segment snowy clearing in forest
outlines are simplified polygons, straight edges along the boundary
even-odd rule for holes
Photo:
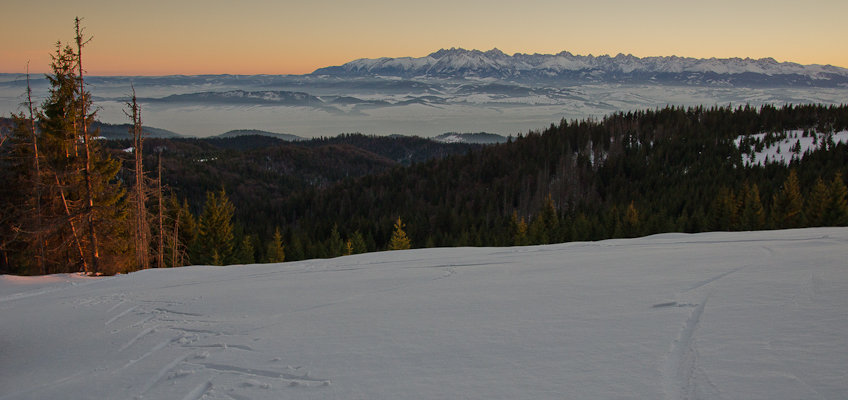
[[[338,399],[563,399],[742,399],[843,399],[848,390],[848,228],[819,228],[802,230],[660,235],[636,239],[507,248],[444,248],[374,253],[330,259],[275,264],[147,270],[123,276],[96,278],[68,275],[0,278],[0,399]]]
[[[808,136],[801,130],[794,130],[782,133],[762,133],[750,136],[762,142],[770,135],[782,135],[786,137],[767,146],[763,146],[762,150],[742,155],[743,164],[747,166],[756,165],[764,166],[768,162],[774,162],[786,165],[793,159],[801,160],[806,153],[817,151],[825,146],[835,145],[841,143],[848,143],[848,131],[844,131],[827,134],[815,132],[810,132]],[[738,148],[744,137],[740,136],[735,142]]]

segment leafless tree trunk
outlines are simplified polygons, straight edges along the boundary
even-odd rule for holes
[[[181,266],[182,262],[181,251],[179,247],[179,225],[182,209],[180,208],[177,213],[174,226],[172,248],[172,262],[171,266],[174,267]]]
[[[83,42],[82,31],[80,27],[81,18],[75,17],[75,25],[77,50],[77,63],[79,71],[79,97],[80,107],[81,127],[84,149],[84,174],[86,186],[85,200],[86,204],[86,214],[88,225],[91,250],[92,267],[92,271],[88,271],[96,274],[99,270],[99,258],[97,236],[96,236],[92,188],[90,150],[89,145],[90,139],[88,129],[89,124],[88,105],[88,100],[84,85],[84,71],[82,65],[82,57],[81,52],[83,47],[90,39]]]
[[[80,260],[82,264],[84,271],[88,271],[88,266],[84,256],[84,252],[75,227],[73,220],[73,216],[68,205],[68,202],[65,195],[63,186],[61,184],[58,176],[54,173],[56,184],[61,196],[65,212],[69,219],[69,224],[74,238],[75,244],[78,250]]]
[[[162,173],[161,152],[158,153],[158,171],[157,186],[158,208],[158,242],[157,265],[158,268],[164,268],[164,240],[163,217],[163,206],[162,183]]]
[[[137,268],[142,269],[148,268],[150,264],[149,259],[149,237],[148,212],[146,207],[148,192],[148,187],[143,168],[143,143],[144,137],[140,112],[134,88],[133,91],[132,103],[128,103],[132,111],[131,117],[133,124],[130,130],[133,136],[133,145],[135,182],[132,195],[133,201],[135,206],[134,227],[134,231],[136,262]]]
[[[35,127],[35,118],[32,97],[32,92],[29,77],[29,69],[27,64],[27,103],[29,114],[29,128],[33,151],[33,189],[35,194],[36,204],[36,224],[35,229],[36,235],[36,239],[39,248],[38,265],[42,274],[46,275],[47,271],[45,261],[45,252],[42,228],[42,222],[43,214],[41,204],[41,175],[40,164],[37,141],[37,135]]]

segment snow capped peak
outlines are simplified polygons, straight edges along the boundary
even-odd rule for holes
[[[314,71],[318,75],[389,76],[405,78],[424,76],[441,78],[550,79],[632,81],[663,79],[690,84],[702,84],[717,80],[735,79],[741,84],[751,81],[757,84],[837,86],[848,86],[848,69],[833,66],[805,65],[789,62],[779,62],[770,57],[759,59],[743,58],[717,58],[699,59],[675,56],[637,57],[631,54],[620,53],[616,55],[582,56],[563,51],[557,54],[532,54],[516,53],[511,56],[496,48],[486,51],[453,48],[441,49],[424,57],[416,58],[411,57],[366,59],[355,60],[341,66],[324,68]]]

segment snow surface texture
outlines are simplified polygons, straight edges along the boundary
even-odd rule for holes
[[[660,235],[645,238],[529,247],[420,249],[278,264],[219,267],[200,266],[163,270],[147,270],[124,276],[91,279],[73,275],[26,278],[0,276],[0,399],[405,399],[843,399],[848,391],[848,265],[848,228],[821,228],[804,230]]]

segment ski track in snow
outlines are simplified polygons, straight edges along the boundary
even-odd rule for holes
[[[118,352],[121,352],[129,347],[137,341],[146,335],[155,331],[156,327],[152,327],[144,330],[118,350]]]
[[[130,315],[150,314],[143,319],[124,328],[113,330],[109,334],[114,334],[139,327],[138,333],[122,345],[115,353],[129,353],[138,344],[169,332],[173,333],[164,340],[138,353],[113,372],[118,373],[132,367],[141,370],[150,370],[150,361],[158,358],[153,356],[168,348],[189,350],[158,369],[136,395],[136,399],[160,397],[157,387],[164,386],[164,382],[181,387],[193,385],[183,399],[198,400],[212,395],[213,391],[236,400],[248,400],[252,397],[233,392],[257,389],[270,389],[283,390],[290,388],[322,387],[331,385],[329,379],[311,377],[308,371],[300,371],[301,367],[283,366],[278,370],[242,367],[228,362],[227,352],[237,351],[264,356],[267,354],[244,344],[222,342],[203,344],[204,340],[233,335],[218,330],[202,329],[191,324],[208,325],[208,321],[201,320],[205,315],[175,310],[155,305],[163,302],[134,299],[123,294],[106,297],[105,302],[118,301],[105,312],[111,313],[123,306],[131,306],[111,318],[103,326],[108,326]],[[67,381],[69,378],[30,389],[34,391]],[[440,279],[456,273],[453,269],[447,269],[446,273],[434,279]],[[204,380],[197,385],[197,380],[187,379],[194,376],[201,376]],[[186,302],[165,302],[170,305],[188,305]],[[95,299],[85,299],[79,303],[90,304]],[[187,370],[179,369],[180,365],[189,366]],[[180,319],[168,319],[169,315]],[[168,389],[172,394],[176,388]],[[255,364],[263,361],[254,359]],[[282,360],[278,356],[274,361]],[[318,307],[331,305],[325,304]]]
[[[210,380],[199,385],[193,389],[190,393],[185,396],[183,400],[199,400],[208,390],[212,388],[212,383]]]
[[[662,379],[661,383],[664,391],[666,400],[673,400],[694,399],[695,387],[693,380],[696,364],[697,352],[694,341],[697,328],[708,298],[704,299],[692,312],[682,328],[678,337],[673,344],[662,371]]]
[[[661,371],[661,383],[666,400],[693,400],[699,398],[702,391],[710,392],[711,398],[723,398],[704,373],[699,370],[697,364],[698,354],[695,341],[695,335],[707,302],[711,292],[706,292],[698,302],[684,302],[672,301],[655,304],[651,308],[682,307],[695,307],[685,322],[677,338],[673,343]],[[765,253],[764,259],[754,263],[744,265],[696,283],[681,291],[677,296],[698,292],[703,288],[744,269],[755,266],[766,265],[773,256],[775,251],[767,247],[760,246],[759,249]]]
[[[118,319],[128,314],[140,306],[136,305],[128,309],[117,315],[105,323],[104,326],[107,326]]]
[[[283,358],[302,360],[283,352],[269,355],[265,328],[290,322],[287,315],[354,301],[365,297],[459,277],[450,283],[462,282],[462,272],[477,272],[489,266],[516,264],[505,260],[556,251],[563,251],[563,246],[513,249],[493,252],[489,263],[468,259],[420,258],[415,262],[398,261],[348,262],[311,261],[268,273],[248,274],[255,279],[309,272],[341,272],[394,265],[395,270],[418,270],[406,280],[393,280],[391,284],[368,287],[337,298],[315,297],[325,302],[302,303],[306,307],[263,317],[265,321],[240,326],[241,314],[224,317],[199,303],[205,300],[192,293],[187,297],[172,296],[164,300],[157,294],[119,291],[83,297],[66,297],[61,304],[95,313],[95,324],[104,334],[112,335],[110,354],[116,359],[70,376],[60,375],[12,394],[6,393],[0,399],[38,397],[75,381],[81,374],[102,375],[115,379],[138,374],[131,390],[136,399],[167,398],[197,400],[205,398],[228,398],[236,400],[250,400],[256,398],[285,398],[293,390],[323,391],[331,382],[324,366],[313,377],[305,367],[284,365]],[[779,264],[785,252],[778,237],[761,240],[740,235],[740,240],[725,240],[724,236],[704,236],[702,241],[692,241],[690,236],[643,243],[638,240],[579,244],[594,247],[682,246],[697,243],[707,246],[718,243],[748,243],[756,259],[714,267],[711,274],[693,273],[689,279],[676,281],[669,292],[676,293],[671,299],[660,299],[650,307],[660,314],[675,312],[665,330],[668,341],[677,334],[668,347],[661,341],[654,358],[660,380],[652,382],[657,397],[661,396],[666,400],[724,399],[725,378],[709,369],[709,332],[722,324],[723,295],[738,281],[750,282],[752,274],[767,272],[772,259]],[[791,311],[825,302],[833,288],[826,271],[795,274],[792,283],[797,290],[781,305]],[[780,371],[789,379],[815,395],[820,383],[803,374]],[[5,301],[48,293],[76,286],[68,285],[64,287],[48,287],[1,298]],[[848,243],[825,235],[801,235],[791,243],[826,240]],[[212,275],[209,281],[222,282],[233,280],[226,275]],[[351,377],[337,377],[347,391]],[[698,360],[699,331],[702,336],[700,343],[705,359]],[[708,370],[717,384],[722,383],[720,391],[709,379]],[[209,283],[191,280],[185,286]],[[780,319],[783,313],[778,312],[772,317]],[[771,247],[779,249],[777,258]],[[705,309],[709,299],[712,309]],[[324,392],[313,392],[320,398]]]
[[[64,285],[45,287],[11,295],[0,297],[0,302],[3,302],[31,297],[59,291],[87,285],[97,282],[113,279],[116,277],[104,277],[87,281],[77,282],[70,282]]]
[[[160,380],[166,376],[169,372],[180,364],[184,361],[190,356],[195,353],[192,351],[174,359],[174,360],[159,370],[158,374],[146,385],[142,391],[141,395],[143,395],[153,388]]]

